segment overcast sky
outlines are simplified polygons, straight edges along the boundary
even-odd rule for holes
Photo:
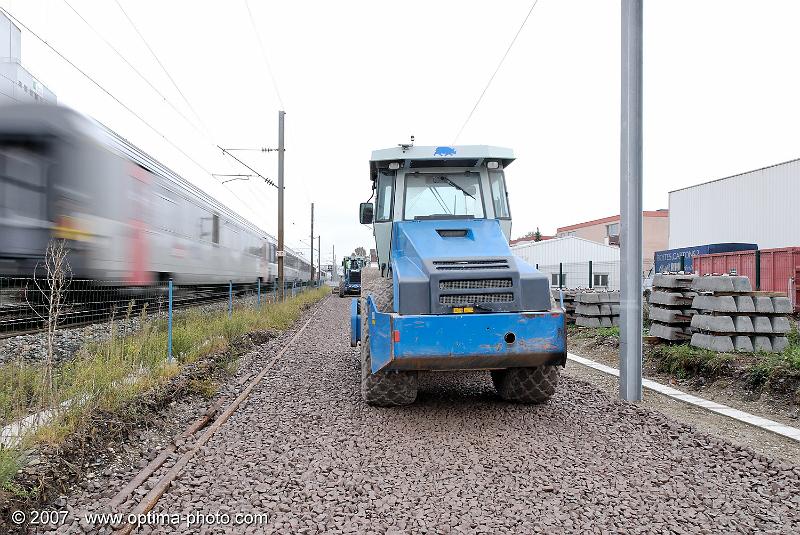
[[[286,112],[286,160],[287,244],[308,253],[310,202],[314,202],[326,262],[335,242],[338,256],[374,242],[369,229],[357,224],[357,204],[369,198],[368,162],[371,150],[393,146],[414,134],[418,145],[450,144],[531,5],[529,1],[280,2],[249,0]],[[22,63],[66,104],[100,120],[269,232],[277,233],[276,189],[256,180],[220,184],[160,137],[165,136],[212,173],[248,172],[215,150],[214,144],[230,147],[276,147],[279,103],[243,0],[119,0],[197,114],[199,121],[148,51],[114,1],[67,0],[195,125],[191,126],[155,93],[61,0],[4,0],[0,3],[159,131],[149,129],[23,29]],[[645,1],[644,19],[644,208],[667,208],[670,190],[799,157],[800,73],[796,67],[800,40],[800,1]],[[620,2],[616,1],[541,0],[458,143],[513,147],[518,160],[506,170],[516,237],[538,227],[547,235],[560,226],[619,213],[619,124]],[[264,175],[276,179],[276,154],[236,153]]]

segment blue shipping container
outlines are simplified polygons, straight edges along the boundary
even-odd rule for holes
[[[701,255],[739,251],[754,250],[758,249],[757,244],[735,243],[718,243],[659,251],[654,253],[654,267],[656,273],[681,271],[690,272],[693,270],[692,265],[692,257]],[[681,268],[681,258],[683,258],[683,266]]]

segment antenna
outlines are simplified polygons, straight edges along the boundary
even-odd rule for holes
[[[403,152],[407,151],[414,146],[415,135],[411,135],[410,138],[410,143],[402,144],[402,143],[397,145],[402,148]]]

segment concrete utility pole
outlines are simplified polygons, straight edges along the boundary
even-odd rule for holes
[[[278,273],[278,281],[281,301],[285,300],[284,255],[285,257],[284,242],[284,121],[285,111],[279,111],[278,156],[278,249],[277,253]]]
[[[338,274],[336,261],[335,250],[335,245],[336,244],[332,245],[332,262],[331,281],[335,283],[336,282],[338,281]]]
[[[621,267],[620,324],[620,398],[629,401],[640,401],[642,397],[642,130],[643,0],[622,0],[621,13],[621,128],[620,183],[621,226],[620,241],[622,263]]]
[[[311,251],[310,255],[311,259],[310,264],[311,264],[310,271],[310,278],[313,283],[314,279],[314,250],[313,246],[314,236],[314,204],[312,201],[311,206]]]
[[[322,281],[321,280],[321,236],[318,236],[318,280]],[[313,240],[312,242],[312,255],[313,253]]]

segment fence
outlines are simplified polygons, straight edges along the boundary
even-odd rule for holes
[[[594,288],[604,290],[620,290],[620,261],[588,261],[583,262],[562,263],[543,265],[538,264],[534,266],[541,272],[547,274],[552,288],[569,288],[573,289],[584,288]]]
[[[232,283],[217,285],[175,285],[171,280],[153,284],[132,286],[118,281],[105,281],[82,279],[66,280],[60,290],[46,279],[0,277],[0,338],[44,330],[52,321],[57,328],[70,327],[124,318],[135,318],[145,313],[150,316],[169,315],[173,311],[196,306],[227,306],[230,312],[235,307],[248,305],[257,307],[264,303],[277,301],[280,296],[279,288],[276,282],[263,282],[259,280],[248,283]],[[307,288],[319,286],[317,282],[311,283],[307,282],[286,282],[283,298],[290,298]]]

